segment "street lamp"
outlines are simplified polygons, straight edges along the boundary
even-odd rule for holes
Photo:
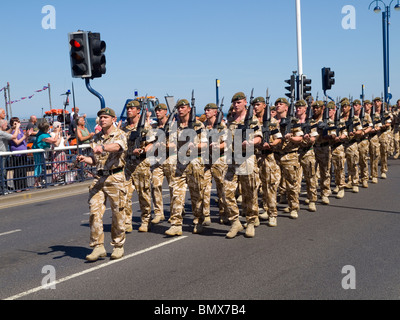
[[[375,8],[372,10],[376,13],[382,12],[382,19],[383,41],[383,56],[384,78],[384,100],[388,105],[392,97],[392,94],[390,93],[389,60],[389,26],[390,12],[390,8],[394,0],[391,0],[388,6],[384,1],[380,0],[375,0],[370,3],[369,8],[370,10],[372,4],[375,3]],[[400,11],[400,0],[397,0],[397,3],[394,8],[396,11]],[[385,11],[383,11],[379,6],[379,1],[384,5]]]

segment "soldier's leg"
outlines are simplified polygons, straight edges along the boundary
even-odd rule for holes
[[[164,215],[164,211],[163,196],[162,190],[164,178],[164,173],[163,166],[159,165],[153,169],[151,174],[152,182],[152,187],[151,187],[154,212],[156,218],[152,220],[152,223],[159,223],[159,222],[164,220],[165,219]]]
[[[124,206],[125,210],[125,219],[126,217],[125,224],[126,232],[132,232],[133,229],[132,224],[133,213],[132,210],[132,199],[133,193],[135,190],[134,184],[132,176],[132,172],[130,168],[131,167],[127,165],[125,168],[125,195],[125,202]]]
[[[173,176],[171,183],[172,193],[173,193],[171,201],[171,215],[170,219],[171,225],[182,228],[183,219],[182,214],[183,209],[185,204],[186,186],[186,175],[185,168],[180,165],[176,165],[176,170]]]
[[[203,213],[205,221],[209,222],[210,220],[210,205],[211,197],[212,181],[212,177],[211,166],[212,165],[208,164],[204,167],[204,184],[203,205]]]
[[[227,171],[228,166],[227,165],[223,160],[220,160],[220,161],[212,165],[211,169],[211,173],[216,185],[217,194],[218,198],[219,216],[223,223],[227,218],[226,215],[227,214],[226,203],[225,195],[224,180],[225,175]]]
[[[194,160],[188,165],[186,179],[190,194],[192,206],[192,210],[194,217],[193,223],[195,226],[195,234],[197,230],[199,234],[201,231],[201,226],[204,221],[203,207],[204,187],[204,165],[201,159],[199,158]],[[199,225],[198,228],[200,229],[197,229],[197,225]]]
[[[105,182],[105,177],[95,180],[92,184],[89,189],[89,199],[88,201],[90,209],[89,225],[90,227],[90,247],[103,246],[104,244],[103,216],[106,208],[105,203],[106,199],[106,195],[103,190],[104,180]]]

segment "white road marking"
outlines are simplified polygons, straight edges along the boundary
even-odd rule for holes
[[[184,239],[189,238],[186,236],[182,236],[170,240],[165,242],[131,254],[127,255],[122,258],[118,260],[112,260],[108,262],[92,268],[83,271],[66,277],[56,281],[48,284],[45,286],[41,286],[21,293],[10,297],[4,300],[15,300],[34,293],[67,281],[81,276],[98,270],[109,266],[126,260],[134,257],[165,246]]]
[[[19,229],[15,230],[2,233],[0,235],[1,236],[7,235],[19,232],[23,231]]]

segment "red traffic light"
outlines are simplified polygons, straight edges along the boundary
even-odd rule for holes
[[[81,49],[82,47],[82,46],[81,42],[78,41],[74,39],[73,38],[70,42],[70,44],[73,48],[77,49]]]

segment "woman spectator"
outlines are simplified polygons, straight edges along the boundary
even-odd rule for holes
[[[53,155],[53,162],[52,166],[53,170],[53,181],[57,183],[61,182],[65,182],[65,175],[68,169],[67,161],[67,157],[65,151],[55,151]],[[52,138],[57,138],[57,143],[54,144],[55,147],[65,147],[66,143],[62,134],[61,122],[57,121],[53,123],[53,130],[50,134]],[[67,142],[70,136],[67,136],[66,138]]]
[[[25,191],[29,190],[27,180],[27,171],[28,161],[27,154],[13,154],[10,159],[10,165],[14,172],[13,178],[14,180],[14,189],[18,192]],[[24,133],[22,129],[19,126],[18,130],[16,129],[17,123],[21,124],[19,118],[13,117],[10,121],[10,125],[12,129],[12,134],[17,133],[17,137],[11,140],[9,144],[10,146],[10,151],[13,152],[23,151],[27,150],[27,141],[30,136],[33,132],[33,128],[29,129]]]
[[[53,139],[49,133],[48,133],[50,126],[48,122],[44,121],[39,123],[38,127],[39,131],[36,137],[36,140],[33,145],[32,149],[48,149],[52,146],[60,143],[61,138],[58,134],[61,128],[60,127],[54,130],[57,134]],[[34,171],[35,179],[35,187],[42,187],[41,182],[42,178],[44,178],[43,173],[43,167],[46,168],[44,153],[34,153],[34,159],[35,167]]]
[[[86,128],[85,123],[85,117],[81,116],[79,116],[77,120],[77,127],[76,131],[77,141],[79,145],[87,143],[89,143],[95,133],[89,133],[89,130]]]
[[[96,119],[95,134],[100,133],[98,132],[102,131],[102,129],[100,125],[99,124],[99,117],[96,118]]]

